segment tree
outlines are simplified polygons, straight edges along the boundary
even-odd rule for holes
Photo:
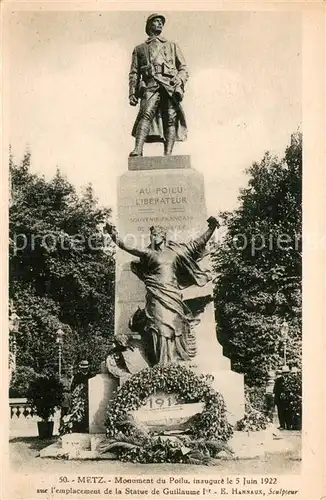
[[[214,296],[217,321],[217,335],[224,348],[225,354],[230,357],[234,369],[245,374],[245,379],[249,385],[255,385],[264,379],[268,370],[279,367],[282,362],[284,340],[287,344],[288,361],[297,366],[301,363],[301,262],[302,140],[301,133],[291,135],[291,143],[287,148],[283,160],[266,153],[260,163],[254,163],[247,171],[250,177],[248,187],[239,193],[239,207],[231,213],[225,213],[221,215],[227,230],[224,239],[217,247],[213,257],[214,269],[216,274]],[[284,339],[282,324],[287,321],[288,331]]]
[[[88,349],[88,344],[102,345],[105,351],[114,332],[114,258],[112,246],[107,244],[100,226],[110,217],[111,209],[99,207],[91,186],[87,187],[82,195],[78,195],[73,187],[58,170],[52,180],[48,181],[43,177],[30,172],[31,155],[27,151],[21,164],[17,166],[10,157],[11,203],[9,215],[10,242],[9,261],[9,295],[17,313],[21,317],[20,330],[17,340],[17,365],[30,366],[38,373],[55,373],[58,369],[58,349],[56,343],[56,332],[60,327],[63,331],[63,368],[67,371],[70,366],[88,354],[90,364],[98,364],[100,359]]]

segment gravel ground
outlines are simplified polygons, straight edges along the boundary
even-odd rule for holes
[[[13,472],[24,474],[36,473],[59,474],[65,473],[78,474],[140,474],[183,474],[187,473],[206,474],[265,474],[300,474],[301,435],[299,432],[284,431],[281,436],[292,443],[294,450],[274,453],[266,453],[264,457],[249,459],[226,460],[222,458],[218,465],[210,467],[179,464],[133,464],[104,460],[62,460],[39,457],[39,450],[54,442],[56,438],[49,440],[41,440],[37,437],[15,438],[10,440],[9,447],[11,468]]]

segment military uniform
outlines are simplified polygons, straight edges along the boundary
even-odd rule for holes
[[[184,88],[188,77],[188,73],[185,60],[180,49],[176,43],[168,41],[160,35],[158,36],[152,35],[143,43],[135,47],[132,56],[132,60],[129,75],[129,97],[134,96],[140,99],[140,109],[131,134],[136,138],[136,147],[132,156],[137,156],[141,154],[143,142],[165,142],[165,154],[171,154],[175,140],[185,140],[187,129],[185,117],[180,102],[183,98]]]

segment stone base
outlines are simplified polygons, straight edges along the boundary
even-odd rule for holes
[[[106,429],[104,424],[108,405],[112,399],[113,399],[119,383],[118,379],[108,374],[102,373],[88,380],[89,396],[89,430],[90,434],[105,433]]]
[[[69,453],[76,449],[85,451],[90,449],[90,434],[85,433],[73,433],[62,436],[61,441],[61,448],[64,453]]]
[[[116,454],[108,452],[101,454],[98,451],[98,445],[106,439],[105,434],[93,434],[95,435],[80,433],[73,433],[64,436],[54,443],[46,447],[40,451],[40,458],[59,458],[69,460],[77,459],[78,460],[116,460]]]
[[[237,421],[238,421],[244,417],[245,409],[244,383],[244,379],[243,375],[229,370],[225,371],[217,371],[210,374],[213,375],[214,379],[211,386],[216,390],[221,393],[224,398],[227,410],[227,419],[231,425],[235,425]]]
[[[224,397],[227,410],[227,419],[230,424],[234,426],[240,420],[244,417],[245,409],[244,380],[244,375],[234,372],[230,368],[218,370],[215,370],[208,364],[197,364],[192,366],[192,370],[198,375],[205,374],[213,377],[211,384],[212,387]]]
[[[169,169],[190,168],[190,155],[172,155],[170,156],[155,156],[133,157],[128,157],[128,170],[132,171],[137,170],[146,170],[165,169]]]

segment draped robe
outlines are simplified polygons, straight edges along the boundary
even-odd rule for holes
[[[147,249],[144,253],[139,262],[131,262],[131,270],[144,282],[146,289],[146,304],[144,309],[137,311],[131,321],[131,329],[140,332],[148,343],[149,356],[151,364],[164,364],[179,360],[189,360],[191,356],[187,340],[191,334],[191,322],[192,312],[183,299],[181,290],[194,284],[201,287],[207,284],[210,278],[207,271],[202,271],[196,261],[202,258],[206,243],[202,237],[188,243],[180,244],[169,241],[162,251]]]

